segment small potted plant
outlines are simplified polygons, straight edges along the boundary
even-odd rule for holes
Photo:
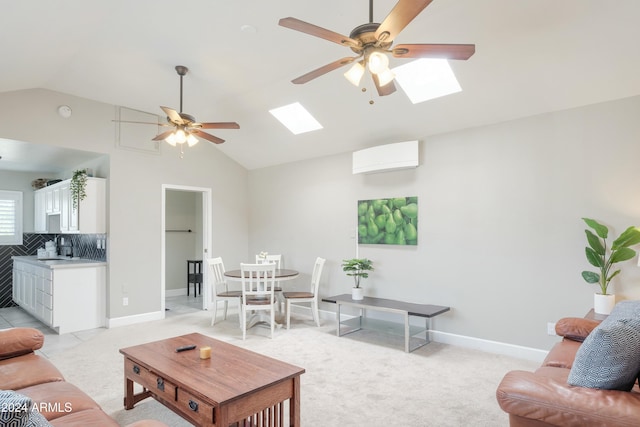
[[[352,290],[352,299],[357,300],[363,300],[363,291],[360,285],[360,278],[368,278],[368,271],[374,271],[373,264],[371,260],[364,258],[360,259],[356,258],[344,260],[343,261],[342,267],[346,274],[353,277],[355,285]]]
[[[608,228],[592,219],[582,218],[587,225],[596,232],[585,230],[589,246],[585,248],[587,260],[593,266],[599,269],[599,273],[588,271],[583,271],[582,276],[587,283],[598,284],[601,292],[594,295],[594,312],[601,314],[609,314],[615,303],[615,295],[607,293],[608,287],[612,279],[620,273],[620,269],[611,272],[613,264],[629,260],[636,256],[636,251],[629,247],[640,243],[640,228],[632,226],[626,229],[619,237],[615,239],[610,247],[607,246]]]

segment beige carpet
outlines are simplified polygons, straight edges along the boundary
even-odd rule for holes
[[[191,425],[151,399],[138,403],[132,411],[123,410],[123,359],[118,350],[128,346],[193,332],[197,332],[306,368],[306,373],[301,376],[301,420],[304,427],[363,426],[508,426],[507,417],[496,404],[495,389],[504,374],[511,369],[534,370],[537,363],[433,342],[409,354],[403,352],[403,339],[378,333],[362,331],[341,338],[335,337],[335,323],[326,320],[319,329],[302,316],[295,317],[291,330],[276,329],[274,340],[268,339],[268,329],[259,326],[249,330],[246,342],[242,340],[236,314],[211,328],[209,312],[198,312],[146,323],[105,330],[71,350],[55,354],[50,358],[69,381],[77,385],[91,396],[122,425],[144,418],[160,419],[172,427]]]

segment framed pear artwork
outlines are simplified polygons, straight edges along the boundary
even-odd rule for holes
[[[417,245],[418,239],[418,197],[397,197],[393,198],[366,200],[359,200],[357,208],[358,222],[358,244],[403,245]]]

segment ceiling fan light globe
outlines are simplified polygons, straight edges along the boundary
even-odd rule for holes
[[[359,86],[361,80],[365,72],[365,69],[361,62],[356,62],[348,71],[344,73],[345,78],[356,87]]]
[[[189,133],[186,140],[189,148],[197,144],[199,141],[195,136],[190,133]]]
[[[175,133],[171,133],[168,137],[165,138],[165,141],[172,146],[176,147],[176,140]]]
[[[395,76],[395,75],[391,70],[387,68],[386,70],[382,72],[377,74],[378,79],[379,83],[380,86],[384,86],[388,84],[394,80]]]
[[[187,141],[187,137],[184,130],[182,129],[178,129],[175,133],[175,142],[178,144],[182,144],[186,142]]]
[[[380,52],[375,51],[370,54],[368,60],[368,66],[371,73],[375,74],[379,74],[384,72],[388,70],[389,61],[388,56]]]

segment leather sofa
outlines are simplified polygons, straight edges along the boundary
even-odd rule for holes
[[[600,322],[583,318],[564,318],[556,323],[556,333],[563,338],[550,351],[539,368],[535,372],[521,371],[511,371],[506,374],[497,388],[496,397],[501,408],[508,413],[510,427],[534,427],[551,426],[576,427],[605,426],[628,427],[640,425],[640,391],[637,382],[630,391],[609,390],[569,385],[567,381],[577,352],[585,339]]]
[[[77,387],[66,381],[60,372],[48,359],[35,353],[44,344],[44,335],[39,330],[31,328],[12,328],[0,330],[0,390],[10,390],[31,399],[31,403],[36,406],[38,412],[53,426],[94,427],[119,427],[118,423],[106,414],[95,401]],[[168,427],[164,423],[153,420],[143,420],[129,425],[128,427]],[[3,408],[10,409],[5,401]]]

